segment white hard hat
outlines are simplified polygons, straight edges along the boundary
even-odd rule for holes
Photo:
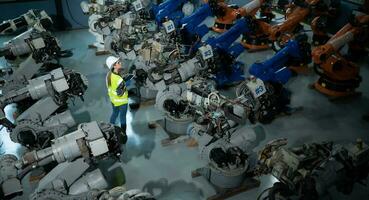
[[[120,58],[113,56],[109,56],[106,60],[106,64],[109,69],[112,69],[113,66]]]

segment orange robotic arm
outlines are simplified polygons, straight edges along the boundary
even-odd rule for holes
[[[358,37],[360,37],[362,30],[369,21],[369,15],[356,16],[356,22],[353,24],[347,24],[333,36],[331,38],[327,43],[316,48],[312,52],[312,59],[318,69],[317,71],[320,77],[313,87],[322,93],[330,96],[339,97],[348,96],[356,94],[355,89],[359,86],[361,79],[359,75],[359,67],[342,56],[339,51],[344,45],[352,43]]]
[[[336,52],[343,46],[354,40],[356,34],[360,33],[361,27],[359,26],[354,26],[350,24],[347,24],[342,28],[334,35],[331,38],[326,44],[318,47],[313,50],[312,54],[314,63],[319,64],[320,64],[326,60],[329,56]],[[362,16],[357,16],[356,19],[358,24],[365,24],[369,23],[369,15],[360,15]]]
[[[270,28],[270,31],[269,38],[271,41],[275,41],[284,33],[290,33],[294,31],[299,24],[301,22],[306,19],[307,16],[311,13],[311,9],[310,7],[317,4],[320,0],[305,0],[306,6],[300,6],[292,5],[287,11],[286,16],[286,20],[280,24],[275,25]]]
[[[241,8],[238,9],[238,13],[239,12],[241,16],[251,15],[255,15],[257,11],[258,11],[265,1],[266,0],[254,0],[245,5]]]
[[[289,14],[287,18],[283,23],[272,26],[270,29],[269,39],[272,41],[276,41],[283,33],[289,33],[294,31],[295,29],[299,24],[301,22],[309,15],[310,11],[310,9],[309,8],[305,8],[297,7]]]
[[[217,2],[217,6],[222,10],[222,14],[214,14],[216,15],[215,24],[213,28],[214,31],[217,32],[221,33],[226,31],[227,30],[233,25],[234,21],[238,19],[247,15],[255,15],[256,13],[260,8],[263,4],[265,0],[254,0],[240,8],[233,8],[229,6],[223,1],[219,1]]]

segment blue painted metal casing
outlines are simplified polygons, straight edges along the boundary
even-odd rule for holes
[[[222,87],[226,85],[228,85],[241,81],[245,80],[245,77],[243,69],[244,65],[242,62],[235,62],[231,67],[231,72],[229,73],[225,72],[225,70],[220,70],[216,75],[214,78],[214,79],[216,82],[218,87]]]
[[[292,72],[285,66],[289,59],[294,58],[298,59],[302,57],[299,46],[298,42],[294,40],[290,40],[284,48],[282,49],[271,58],[261,63],[255,63],[250,67],[249,72],[250,74],[255,76],[259,78],[264,81],[278,82],[278,83],[286,84],[292,75]]]
[[[209,38],[206,43],[212,46],[216,50],[220,53],[226,53],[234,59],[235,59],[246,49],[239,43],[233,44],[242,34],[246,33],[250,33],[251,31],[249,27],[249,21],[247,17],[242,19],[238,20],[234,26],[226,32],[222,34],[216,38]],[[218,86],[222,86],[226,85],[245,80],[245,77],[243,69],[244,63],[236,61],[232,64],[228,63],[223,63],[221,67],[222,67],[216,75],[214,79],[217,83]]]
[[[232,44],[234,42],[243,34],[245,33],[249,33],[251,32],[248,25],[248,20],[247,18],[244,18],[237,20],[236,24],[230,29],[226,32],[222,34],[216,38],[210,38],[205,42],[210,45],[214,48],[219,48],[223,50],[227,50]]]
[[[160,24],[161,24],[162,20],[167,17],[172,20],[175,21],[179,20],[178,21],[184,17],[184,14],[183,14],[180,6],[184,3],[188,2],[190,0],[168,0],[162,3],[157,6],[153,6],[152,9],[154,15],[157,23]]]
[[[236,43],[230,47],[227,51],[232,57],[236,58],[241,54],[242,54],[245,49],[243,45],[239,43]]]
[[[199,25],[208,17],[212,15],[211,9],[209,5],[208,4],[204,4],[191,15],[183,18],[180,21],[179,27],[185,25],[185,29],[186,29],[188,33],[193,33],[197,32],[198,28]],[[201,30],[200,33],[202,32]]]

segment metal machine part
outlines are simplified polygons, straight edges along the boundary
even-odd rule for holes
[[[354,21],[346,25],[330,38],[327,43],[316,48],[312,51],[312,56],[315,66],[315,70],[320,77],[314,84],[314,88],[320,92],[331,97],[340,97],[351,96],[357,94],[356,90],[360,85],[361,80],[359,67],[345,57],[345,56],[341,54],[341,48],[347,44],[349,45],[349,52],[351,51],[353,55],[360,56],[364,52],[365,52],[363,43],[368,40],[367,31],[368,33],[369,15],[362,14],[357,16]]]
[[[159,91],[156,97],[156,103],[155,105],[157,109],[165,113],[164,120],[164,129],[171,134],[186,135],[188,126],[192,123],[193,119],[192,115],[189,112],[188,104],[186,102],[182,101],[181,94],[183,90],[180,85],[176,88],[172,87],[167,89],[163,91]]]
[[[43,62],[61,57],[69,56],[71,52],[62,51],[59,43],[57,39],[50,33],[44,30],[40,30],[32,28],[14,38],[6,43],[4,47],[0,49],[0,56],[4,56],[7,60],[14,60],[19,57],[23,57],[32,54],[32,58],[38,63]]]
[[[166,21],[168,20],[172,20],[177,24],[181,18],[182,19],[185,15],[185,14],[188,15],[192,14],[193,9],[195,6],[191,1],[187,0],[167,0],[157,5],[152,6],[152,12],[155,17],[155,21],[159,24],[161,24]]]
[[[92,46],[97,48],[97,52],[105,52],[111,50],[111,48],[105,48],[111,45],[110,44],[105,46],[104,43],[105,38],[113,33],[116,29],[120,29],[122,25],[122,22],[126,19],[122,16],[126,13],[132,10],[135,10],[135,7],[131,1],[92,1],[89,3],[85,2],[81,2],[81,7],[84,13],[90,15],[88,21],[89,28],[89,32],[93,34],[96,38],[96,42]],[[141,1],[135,1],[133,2],[139,2],[142,7]],[[113,40],[109,39],[107,40],[111,42]]]
[[[122,0],[89,0],[88,2],[84,1],[80,2],[80,6],[84,14],[92,15],[93,14],[106,14],[110,13],[116,15],[114,16],[119,16],[119,14],[123,13],[130,9],[134,1],[128,0],[130,1]],[[140,0],[139,2],[146,5],[146,0]]]
[[[223,86],[244,80],[243,63],[236,61],[236,58],[245,50],[240,43],[233,44],[240,36],[240,35],[251,31],[252,22],[251,18],[246,17],[237,21],[237,23],[228,31],[215,38],[210,38],[206,40],[205,44],[196,46],[193,50],[195,57],[184,62],[182,66],[177,67],[177,71],[164,76],[164,80],[170,84],[172,82],[179,83],[187,80],[196,74],[197,76],[201,76],[213,79],[216,81],[218,86]]]
[[[96,1],[92,0],[87,2],[86,1],[82,1],[80,4],[80,6],[82,10],[83,13],[85,14],[102,13],[106,7],[105,6],[105,2],[102,0],[100,0]]]
[[[115,19],[114,24],[114,30],[111,31],[111,34],[107,35],[104,40],[105,45],[105,49],[116,55],[118,55],[123,59],[127,59],[132,60],[136,59],[137,51],[141,49],[142,43],[143,43],[154,35],[157,31],[157,25],[152,21],[146,17],[142,16],[139,12],[135,11],[135,12],[130,11]]]
[[[258,11],[262,6],[264,11],[268,10],[266,6],[270,5],[268,1],[262,0],[254,0],[240,7],[236,5],[226,5],[228,4],[224,1],[214,0],[209,0],[208,3],[211,9],[212,13],[215,17],[215,23],[213,27],[212,26],[213,31],[220,33],[226,32],[228,30],[233,26],[235,21],[236,21],[242,17],[248,16],[252,16],[253,17]],[[267,15],[265,12],[262,14]],[[273,16],[269,14],[270,18],[271,17]]]
[[[340,192],[346,194],[350,194],[355,183],[359,183],[368,177],[369,170],[369,160],[368,156],[369,152],[369,148],[362,140],[358,140],[356,144],[341,145],[330,142],[305,144],[298,147],[286,148],[282,146],[287,145],[287,140],[277,140],[270,143],[259,152],[259,165],[256,169],[257,173],[270,173],[279,180],[268,192],[260,196],[266,195],[264,199],[276,199],[278,195],[282,198],[296,197],[300,199],[317,199],[328,194],[328,188],[335,187]]]
[[[22,85],[30,79],[33,78],[39,74],[45,73],[57,68],[62,67],[59,63],[59,58],[68,57],[72,55],[71,50],[62,50],[58,41],[52,34],[44,30],[38,30],[33,28],[7,42],[4,47],[0,49],[0,55],[5,57],[11,65],[11,67],[2,69],[1,70],[2,77],[0,82],[3,93],[16,89],[18,86],[23,87]]]
[[[74,71],[65,69],[63,70],[60,68],[52,71],[48,74],[28,81],[14,90],[6,91],[0,96],[1,109],[1,123],[10,130],[10,138],[14,141],[30,147],[44,147],[45,143],[49,143],[51,139],[61,136],[64,133],[75,124],[74,120],[70,112],[63,110],[62,112],[60,108],[65,106],[68,100],[77,97],[83,98],[83,95],[87,88],[88,83],[86,78],[82,75]],[[15,119],[15,123],[10,122],[5,116],[3,109],[11,103],[15,103],[24,108],[21,108],[21,114]],[[26,101],[36,101],[29,107],[27,107]]]
[[[202,78],[192,79],[184,85],[172,85],[163,91],[158,93],[156,101],[156,106],[159,110],[177,121],[188,119],[190,115],[198,125],[206,126],[208,134],[218,138],[222,138],[226,132],[236,124],[246,124],[248,120],[252,123],[260,122],[263,123],[269,123],[278,115],[283,112],[287,112],[290,98],[287,90],[280,84],[265,82],[259,79],[253,77],[241,83],[237,89],[237,98],[233,99],[228,98],[220,94],[215,88],[215,83]]]
[[[114,188],[108,192],[110,196],[109,199],[114,198],[112,199],[130,200],[155,200],[155,198],[150,194],[146,192],[143,192],[137,189],[134,189],[123,192],[118,192],[120,188]],[[99,200],[107,200],[108,198],[103,195],[102,195]]]
[[[224,189],[235,188],[241,185],[246,179],[246,174],[251,167],[249,157],[255,145],[256,135],[252,129],[244,127],[242,128],[237,126],[233,121],[229,120],[222,123],[217,123],[217,126],[211,127],[209,125],[194,123],[194,125],[189,128],[189,132],[192,137],[194,137],[199,144],[200,157],[208,163],[208,167],[201,169],[200,173],[216,186]],[[224,131],[222,136],[212,134],[213,129],[220,129]],[[216,120],[214,117],[212,120]]]
[[[250,24],[252,20],[248,18],[244,18],[239,20],[233,28],[225,33],[215,38],[211,38],[206,41],[204,45],[197,45],[192,48],[192,55],[183,56],[180,45],[177,41],[170,41],[170,37],[164,37],[165,33],[160,33],[156,34],[154,39],[142,45],[140,52],[135,63],[137,68],[143,76],[136,76],[141,79],[135,83],[142,83],[136,87],[142,87],[149,88],[160,91],[173,84],[181,84],[193,77],[201,77],[215,80],[220,87],[226,85],[235,83],[244,80],[243,64],[235,60],[245,49],[239,44],[232,45],[233,42],[238,39],[241,34],[250,31]],[[167,45],[172,43],[176,45]]]
[[[91,190],[98,189],[104,189],[108,188],[108,184],[106,178],[102,173],[100,169],[92,169],[92,171],[86,171],[91,168],[90,164],[85,162],[83,158],[80,158],[72,162],[64,162],[58,165],[45,175],[40,181],[38,186],[35,191],[33,195],[32,195],[34,199],[43,196],[44,199],[47,194],[48,196],[48,191],[56,191],[66,195],[77,195],[85,193]]]
[[[259,78],[264,81],[273,82],[284,84],[288,82],[291,77],[293,72],[297,73],[307,67],[307,66],[311,61],[311,49],[308,39],[307,35],[303,34],[304,35],[297,35],[294,39],[289,41],[284,48],[280,50],[271,58],[263,62],[259,63],[254,63],[249,69],[250,74]]]
[[[155,200],[155,198],[150,194],[146,192],[143,192],[137,189],[128,190],[128,191],[123,187],[122,186],[118,186],[107,191],[105,190],[98,190],[94,189],[84,193],[76,195],[66,195],[56,191],[52,190],[45,190],[36,194],[32,195],[32,200],[51,200],[49,199],[58,200]]]
[[[280,99],[274,100],[275,96],[273,86],[265,84],[259,79],[255,78],[244,82],[238,91],[238,97],[234,99],[230,99],[220,94],[215,89],[215,85],[205,79],[195,79],[188,81],[186,85],[177,86],[171,85],[171,88],[158,93],[156,107],[167,115],[176,117],[176,122],[180,122],[180,119],[187,119],[184,117],[191,116],[194,122],[188,128],[187,133],[199,143],[200,157],[204,160],[209,163],[208,167],[200,170],[199,173],[208,178],[211,183],[221,188],[235,188],[239,186],[243,183],[250,168],[248,157],[255,144],[256,138],[254,130],[241,126],[249,120],[252,122],[259,120],[266,123],[270,116],[275,117],[272,113],[277,112],[275,107],[279,106],[275,101],[280,103]],[[266,89],[266,85],[271,88]]]
[[[279,114],[284,113],[289,113],[290,96],[291,96],[290,92],[280,84],[271,82],[265,82],[260,79],[254,77],[250,77],[250,78],[240,84],[237,89],[236,93],[239,99],[241,99],[247,106],[248,113],[247,118],[252,123],[258,122],[265,123],[269,123],[276,118]]]
[[[251,34],[245,34],[242,43],[247,49],[255,51],[270,48],[270,43],[273,44],[275,49],[279,50],[285,46],[287,42],[297,34],[304,32],[303,27],[300,23],[307,19],[311,17],[320,16],[327,16],[333,19],[336,16],[340,6],[337,1],[305,0],[296,0],[288,4],[285,8],[285,20],[280,23],[275,25],[271,25],[264,21],[259,19],[255,20],[255,31]]]
[[[231,99],[224,96],[214,89],[210,89],[204,90],[200,88],[193,87],[193,89],[189,90],[182,94],[182,97],[192,104],[193,106],[197,106],[196,110],[203,110],[222,114],[219,116],[224,116],[227,120],[231,120],[238,124],[246,124],[248,119],[252,123],[258,122],[267,123],[271,121],[276,115],[280,113],[284,106],[289,102],[284,95],[284,88],[280,85],[274,85],[255,78],[250,78],[239,85],[236,92],[237,98]],[[208,116],[201,112],[202,118]],[[209,114],[210,118],[218,115]]]
[[[105,179],[99,170],[87,171],[96,161],[110,157],[120,156],[121,152],[120,144],[122,140],[126,142],[127,137],[122,129],[111,124],[94,122],[84,123],[79,125],[77,130],[73,132],[52,140],[52,146],[40,150],[36,150],[26,153],[18,160],[8,155],[3,156],[1,167],[5,170],[3,174],[10,174],[0,180],[2,188],[5,188],[7,192],[2,194],[7,198],[20,193],[22,190],[20,183],[24,176],[32,170],[32,169],[46,165],[52,162],[61,163],[41,180],[36,193],[47,189],[56,191],[64,195],[73,194],[71,195],[87,192],[91,189],[105,189],[107,186]],[[13,181],[19,187],[10,187],[6,185],[9,181]]]
[[[0,86],[4,94],[6,91],[10,91],[17,88],[18,86],[24,84],[22,83],[26,81],[33,78],[43,67],[45,65],[42,63],[36,63],[36,62],[32,57],[32,55],[31,55],[23,61],[23,62],[19,64],[18,68],[14,71],[13,68],[3,68],[1,71],[2,75],[1,79]],[[49,68],[50,64],[46,64],[47,68]],[[52,67],[57,66],[57,65],[52,64],[51,63]]]
[[[32,27],[37,24],[41,25],[43,28],[47,29],[51,27],[53,23],[52,19],[51,19],[45,11],[41,10],[29,10],[28,12],[14,19],[8,20],[5,21],[0,24],[0,35],[7,34],[11,34],[17,32],[17,31]]]
[[[19,194],[21,194],[23,190],[21,183],[18,179],[17,174],[18,176],[17,169],[14,164],[17,160],[17,157],[13,155],[2,155],[0,158],[0,166],[1,174],[0,179],[1,187],[1,191],[4,196],[11,196]]]

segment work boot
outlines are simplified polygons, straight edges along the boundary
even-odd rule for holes
[[[126,131],[127,125],[121,125],[121,128],[124,132],[126,135]]]
[[[127,140],[126,127],[128,126],[124,125],[121,125],[121,132],[119,138],[119,142],[122,144],[126,144]]]
[[[157,127],[156,122],[153,121],[148,123],[148,128],[151,129],[155,129]]]

